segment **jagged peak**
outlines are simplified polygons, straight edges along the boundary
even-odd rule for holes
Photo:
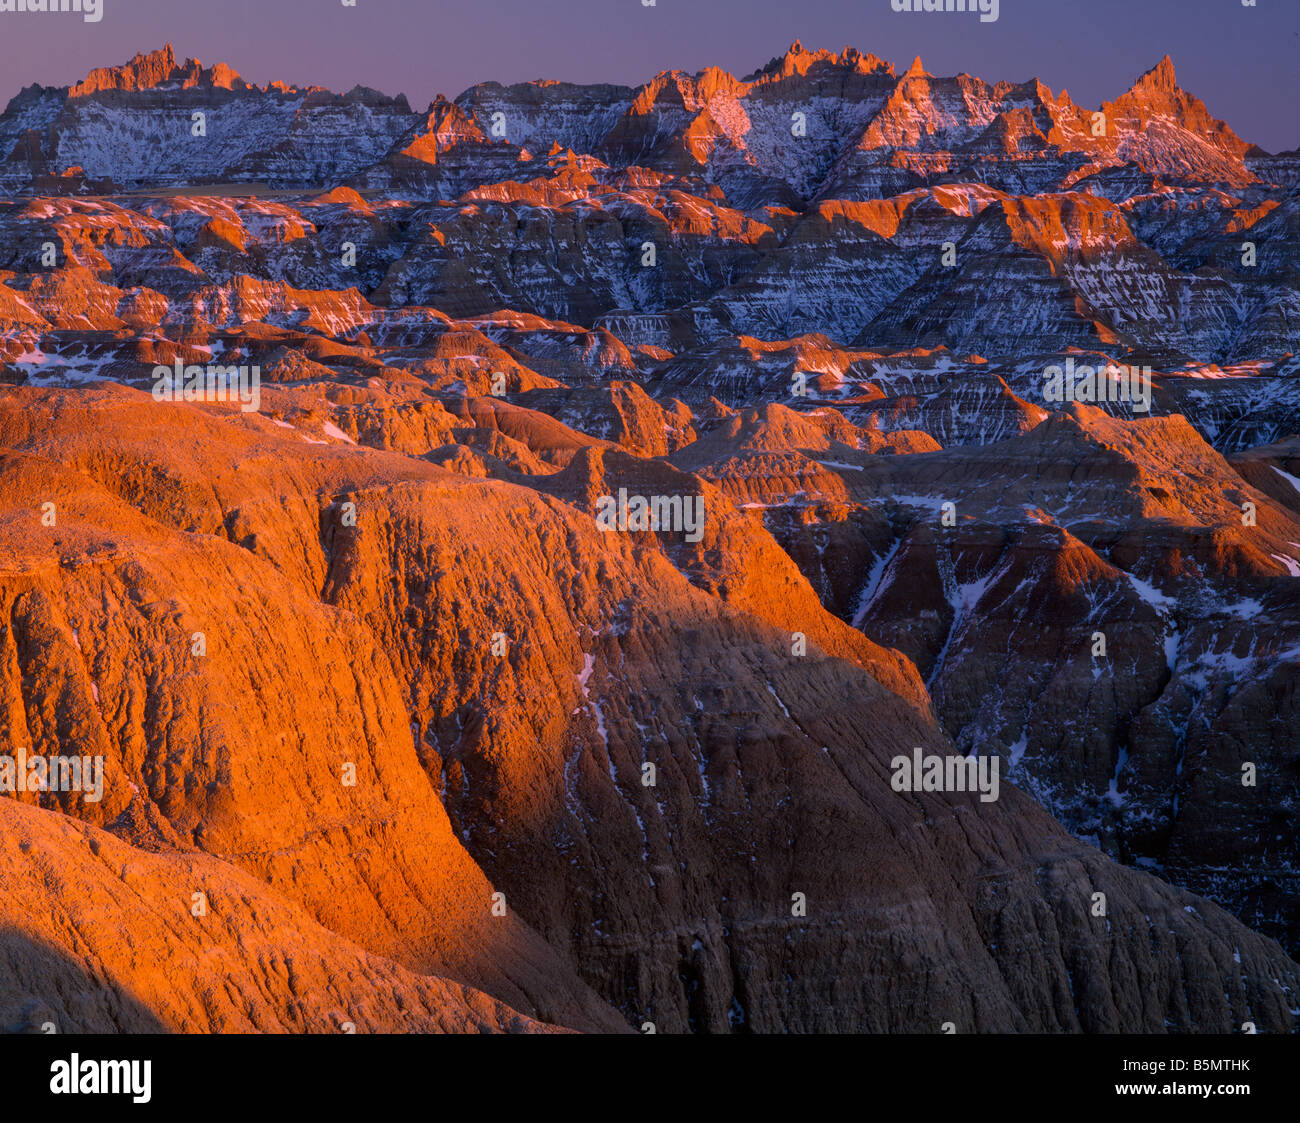
[[[1157,65],[1143,74],[1134,85],[1133,89],[1171,91],[1178,88],[1175,68],[1171,58],[1167,53]]]
[[[153,52],[141,52],[136,55],[133,61],[138,62],[142,60],[151,62],[156,60],[161,64],[174,69],[176,65],[176,59],[174,45],[168,40],[163,47]]]
[[[483,137],[482,131],[473,115],[456,103],[439,94],[431,104],[426,117],[426,127],[430,132],[435,133],[442,139],[448,139],[454,136],[473,136],[479,139]]]
[[[1032,91],[1034,96],[1043,104],[1052,104],[1058,102],[1058,97],[1051,88],[1038,77],[1034,77],[1026,84]],[[1063,89],[1059,97],[1068,102],[1068,91]]]
[[[821,63],[834,67],[844,67],[862,74],[883,73],[892,77],[894,72],[891,64],[870,53],[865,54],[848,44],[840,54],[825,49],[811,50],[804,47],[801,41],[796,39],[783,55],[774,58],[742,80],[747,83],[757,83],[806,74],[813,65]]]
[[[138,53],[126,63],[119,66],[93,68],[83,81],[70,87],[70,95],[75,97],[108,89],[141,89],[160,84],[168,79],[178,69],[173,44],[168,41],[162,48],[152,51]]]
[[[186,88],[203,85],[227,89],[241,88],[246,84],[234,69],[222,62],[205,71],[199,58],[188,58],[183,65],[178,63],[173,44],[168,42],[157,50],[138,53],[124,65],[94,68],[86,79],[69,87],[69,97],[81,97],[108,91],[140,91],[155,88],[178,81]]]
[[[925,69],[922,62],[921,56],[917,55],[906,71],[902,76],[903,79],[912,78],[928,78],[933,77]]]

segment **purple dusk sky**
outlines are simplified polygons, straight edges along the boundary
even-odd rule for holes
[[[454,96],[477,81],[545,78],[637,85],[665,68],[695,71],[712,64],[744,76],[799,39],[809,48],[854,46],[892,61],[901,72],[918,53],[936,76],[968,72],[992,81],[1038,78],[1089,108],[1120,93],[1167,52],[1174,58],[1180,83],[1246,139],[1274,152],[1300,145],[1300,0],[1260,0],[1251,8],[1236,0],[1001,0],[996,23],[957,13],[895,13],[889,0],[657,0],[653,8],[635,0],[363,0],[350,8],[332,0],[103,0],[103,20],[88,24],[77,14],[0,12],[0,105],[26,84],[67,85],[96,67],[124,62],[137,52],[173,42],[179,56],[227,62],[250,81],[324,85],[339,91],[360,83],[390,93],[402,92],[420,109],[438,92]]]

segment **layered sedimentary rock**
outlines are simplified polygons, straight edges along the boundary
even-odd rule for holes
[[[1168,59],[1096,111],[1033,81],[995,82],[796,46],[751,75],[662,73],[639,87],[488,83],[415,112],[401,96],[245,83],[232,69],[153,51],[66,88],[28,88],[0,118],[0,751],[103,757],[105,794],[21,792],[4,802],[0,1024],[12,1029],[379,1031],[899,1031],[1187,1032],[1295,1029],[1300,915],[1294,839],[1300,558],[1295,153],[1260,154],[1179,87]],[[1000,793],[896,790],[896,760],[914,753],[999,762]],[[1052,398],[1045,373],[1062,366],[1149,372],[1146,401]],[[174,371],[243,370],[247,397],[165,392]],[[650,497],[678,520],[654,530],[601,520],[630,497]]]
[[[202,854],[140,850],[103,830],[6,799],[0,802],[0,839],[9,889],[0,896],[0,955],[6,982],[0,994],[0,1029],[8,1033],[307,1032],[540,1032],[549,1028],[466,986],[412,972],[369,952],[313,922],[259,880]],[[202,894],[203,915],[195,916],[195,894]]]
[[[38,802],[211,873],[215,913],[227,880],[253,877],[319,942],[319,926],[408,970],[477,987],[525,1015],[588,1030],[650,1020],[667,1030],[930,1029],[938,1014],[974,1030],[1226,1029],[1243,1020],[1286,1029],[1297,972],[1279,950],[1209,904],[1115,865],[1070,838],[1018,791],[984,804],[976,795],[898,794],[888,764],[900,750],[946,751],[914,671],[826,614],[792,566],[787,590],[740,587],[709,558],[731,537],[758,534],[773,558],[753,571],[772,582],[780,552],[708,487],[714,529],[698,560],[676,535],[601,535],[581,489],[708,486],[623,452],[582,453],[558,476],[469,479],[410,457],[335,441],[319,445],[239,411],[159,406],[135,391],[49,392],[10,391],[3,409],[9,569],[5,582],[6,742],[104,755],[108,782],[100,804],[49,794]],[[1107,922],[1089,918],[1092,892],[1110,900]],[[810,635],[807,655],[791,653],[795,621]],[[56,503],[58,523],[35,531],[44,501]],[[130,901],[120,904],[125,924],[143,922]],[[503,892],[508,915],[492,916],[493,892]]]
[[[1300,529],[1287,472],[1270,462],[1270,451],[1284,463],[1288,446],[1238,456],[1242,474],[1212,451],[1182,418],[1121,422],[1080,406],[1072,417],[1054,417],[1024,436],[990,446],[878,461],[839,462],[833,487],[817,486],[764,511],[765,520],[833,608],[875,639],[907,653],[925,678],[941,722],[963,750],[1001,755],[1011,776],[1072,829],[1116,854],[1232,904],[1253,922],[1292,943],[1296,937],[1294,853],[1284,823],[1295,783],[1293,721],[1298,645],[1293,586],[1300,569]],[[764,496],[761,476],[736,470],[736,457],[716,455],[703,471],[747,495]],[[1259,772],[1259,783],[1243,784],[1245,764]]]

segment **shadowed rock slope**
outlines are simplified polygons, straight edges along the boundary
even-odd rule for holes
[[[1229,1031],[1251,1020],[1263,1031],[1293,1029],[1300,971],[1279,948],[1206,901],[1108,861],[1008,785],[991,804],[973,795],[893,792],[889,764],[896,754],[951,751],[910,662],[836,622],[792,564],[771,590],[727,572],[725,535],[760,555],[777,544],[700,477],[575,440],[563,478],[491,465],[488,476],[460,475],[423,458],[337,441],[315,445],[269,420],[216,407],[160,406],[136,390],[110,385],[80,392],[15,389],[1,393],[0,741],[42,753],[97,753],[107,758],[104,801],[29,793],[9,815],[33,849],[5,866],[6,916],[42,913],[43,877],[87,878],[95,860],[143,871],[131,891],[96,897],[93,925],[41,918],[36,935],[50,953],[95,962],[166,1025],[195,1030],[233,1024],[324,1026],[362,980],[384,978],[367,1015],[376,1028],[423,1017],[444,1027],[528,1028],[527,1018],[590,1031],[654,1022],[661,1031],[934,1031],[947,1020],[963,1031]],[[323,963],[318,990],[296,1004],[270,985],[264,1008],[185,1010],[183,994],[215,974],[237,990],[250,967],[207,954],[225,939],[249,946],[277,919]],[[687,544],[679,533],[600,534],[589,494],[647,474],[704,494],[722,539]],[[220,936],[176,932],[149,957],[181,975],[180,997],[164,1003],[122,931],[174,913],[208,883]],[[31,971],[0,984],[5,1010],[42,1000]],[[1092,916],[1094,893],[1106,894],[1106,916]]]

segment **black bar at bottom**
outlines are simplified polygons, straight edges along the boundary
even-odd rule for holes
[[[1221,1110],[1234,1100],[1259,1108],[1291,1100],[1300,1038],[1252,1035],[1191,1037],[889,1036],[702,1038],[557,1036],[516,1040],[479,1037],[339,1036],[14,1036],[4,1040],[6,1108],[83,1107],[115,1101],[130,1110],[201,1107],[205,1112],[249,1109],[337,1112],[424,1102],[435,1111],[467,1097],[487,1108],[557,1106],[641,1116],[657,1098],[661,1108],[715,1096],[735,1114],[740,1100],[760,1097],[766,1114],[784,1103],[815,1109],[846,1093],[864,1106],[902,1101],[930,1111],[951,1105],[1042,1106],[1044,1095],[1091,1106],[1124,1100],[1183,1105],[1202,1100]]]

